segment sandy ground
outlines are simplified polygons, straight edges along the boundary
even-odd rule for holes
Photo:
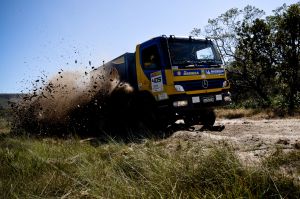
[[[184,130],[179,130],[174,133],[170,139],[184,139],[193,140],[197,142],[209,143],[213,143],[217,144],[224,141],[233,147],[242,161],[247,164],[253,164],[258,163],[261,158],[265,157],[273,152],[278,148],[285,150],[300,150],[300,119],[266,119],[258,120],[243,118],[239,119],[217,119],[215,126],[220,127],[225,126],[224,130],[218,129],[214,131],[201,130],[201,126],[194,126],[194,129]]]

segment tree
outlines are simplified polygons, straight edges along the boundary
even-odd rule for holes
[[[295,108],[296,104],[296,100],[297,94],[300,90],[299,91],[300,72],[299,74],[300,68],[300,3],[292,5],[288,7],[284,6],[279,9],[275,11],[275,16],[269,18],[270,23],[274,24],[275,44],[278,54],[278,71],[280,75],[281,82],[287,86],[286,90],[283,93],[285,96],[288,103],[288,109],[291,114]]]
[[[242,23],[246,24],[251,24],[254,19],[262,17],[265,14],[264,11],[249,5],[244,8],[245,9],[240,10],[236,8],[230,9],[223,14],[214,19],[208,19],[208,25],[205,26],[205,31],[203,35],[200,28],[195,28],[191,33],[192,36],[203,36],[212,39],[216,44],[220,51],[225,62],[228,63],[239,58],[235,54],[235,49],[237,45],[237,30],[241,25]]]
[[[252,6],[246,6],[242,11],[235,8],[229,10],[215,19],[209,19],[203,35],[201,30],[196,28],[190,33],[196,37],[201,34],[208,38],[214,40],[224,59],[233,83],[233,91],[239,99],[246,101],[250,98],[254,99],[258,102],[260,106],[278,106],[287,108],[291,114],[300,103],[300,6],[300,2],[288,6],[284,5],[274,11],[273,15],[262,18],[265,13],[261,10]]]
[[[262,104],[269,106],[271,101],[272,94],[274,82],[275,73],[274,60],[274,55],[275,53],[272,47],[272,39],[270,27],[264,20],[260,19],[255,19],[251,24],[244,21],[239,28],[236,29],[237,39],[237,44],[236,48],[235,53],[236,60],[231,64],[231,69],[235,71],[234,85],[238,85],[239,91],[244,94],[246,92],[250,92],[250,97],[257,97],[262,100]]]

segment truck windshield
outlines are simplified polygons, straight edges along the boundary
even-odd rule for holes
[[[174,66],[179,66],[190,67],[218,65],[219,67],[222,63],[222,61],[218,53],[218,52],[212,42],[208,40],[191,40],[183,39],[185,40],[175,39],[170,39],[169,41],[169,45],[170,55],[173,67]]]

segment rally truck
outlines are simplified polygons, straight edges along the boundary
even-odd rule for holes
[[[186,125],[193,125],[201,123],[205,126],[213,126],[216,118],[213,107],[229,104],[231,100],[229,91],[230,87],[219,51],[211,40],[207,39],[199,39],[191,37],[186,37],[166,36],[162,36],[156,37],[137,45],[135,53],[126,53],[106,63],[104,67],[109,67],[114,68],[117,72],[121,82],[125,82],[133,88],[136,97],[135,104],[139,106],[139,110],[144,114],[146,123],[153,125],[169,125],[181,118]]]

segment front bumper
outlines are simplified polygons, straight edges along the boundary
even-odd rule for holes
[[[159,104],[159,108],[164,109],[164,108],[168,108],[176,112],[185,111],[189,111],[198,110],[204,109],[210,107],[222,106],[229,105],[231,102],[231,97],[229,92],[228,91],[226,92],[209,93],[203,94],[189,95],[183,94],[185,95],[177,95],[169,96],[168,100]]]

